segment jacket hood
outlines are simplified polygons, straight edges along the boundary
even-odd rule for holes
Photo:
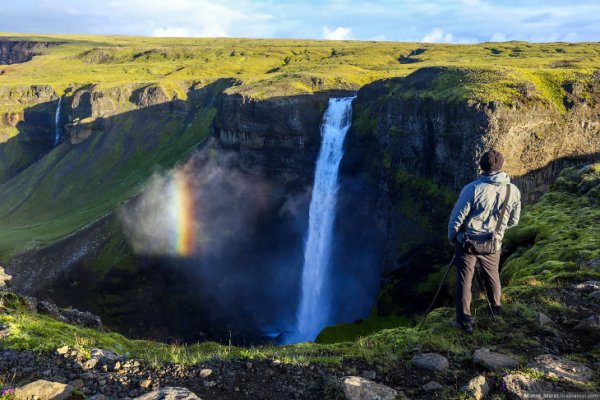
[[[510,177],[504,172],[495,172],[497,173],[484,174],[480,175],[479,180],[486,183],[497,185],[501,185],[510,183]]]

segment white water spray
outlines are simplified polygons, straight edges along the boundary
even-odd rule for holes
[[[55,125],[54,134],[55,132],[54,139],[54,146],[57,146],[60,140],[61,132],[60,125],[61,109],[62,97],[59,97],[57,108],[56,108],[54,121]]]
[[[351,123],[351,104],[354,97],[330,99],[321,129],[322,133],[322,143],[316,167],[312,196],[309,211],[309,220],[308,237],[305,246],[301,298],[297,315],[297,324],[295,332],[284,339],[284,343],[292,343],[315,340],[320,331],[330,323],[330,304],[331,298],[329,281],[331,248],[337,199],[339,166],[343,153],[343,145],[345,137]]]

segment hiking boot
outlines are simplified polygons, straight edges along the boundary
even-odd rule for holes
[[[456,320],[451,320],[451,325],[456,328],[460,329],[464,332],[468,334],[472,333],[474,328],[475,322],[473,319],[470,318],[460,323]]]
[[[493,315],[497,317],[503,316],[502,315],[502,307],[500,306],[494,306],[493,308],[492,306]]]

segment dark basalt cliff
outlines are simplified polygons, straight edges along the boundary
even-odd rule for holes
[[[40,55],[43,50],[48,48],[62,44],[62,42],[18,41],[20,40],[13,41],[11,40],[0,40],[0,65],[5,65],[28,62],[36,55]]]
[[[329,97],[348,96],[348,92],[317,93],[319,94],[271,98],[263,100],[256,100],[245,98],[238,94],[226,95],[221,98],[216,117],[212,126],[212,132],[223,148],[234,150],[239,153],[242,166],[253,173],[274,178],[286,183],[293,182],[306,185],[311,183],[314,166],[321,142],[320,128]]]

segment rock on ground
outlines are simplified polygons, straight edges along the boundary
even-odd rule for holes
[[[537,312],[536,315],[535,320],[538,326],[541,327],[552,323],[552,320],[546,315],[540,312]]]
[[[444,389],[443,385],[435,381],[430,381],[430,382],[426,384],[422,387],[424,391],[428,392],[442,390]]]
[[[349,376],[344,379],[343,384],[344,392],[347,400],[395,400],[399,394],[396,390],[387,386],[356,376]]]
[[[461,391],[466,393],[469,399],[473,399],[478,400],[482,399],[488,394],[490,390],[490,386],[485,376],[479,375],[469,381],[466,385],[461,388]]]
[[[505,370],[516,368],[519,365],[518,360],[513,357],[506,355],[498,353],[492,352],[486,348],[479,348],[481,349],[475,350],[473,359],[474,363],[479,364],[485,367],[486,369],[498,372],[501,372]]]
[[[550,393],[554,390],[550,383],[541,381],[519,374],[511,374],[504,377],[502,381],[505,389],[510,398],[523,399],[532,398],[534,395],[544,393]]]
[[[166,387],[151,392],[139,397],[135,398],[135,400],[201,400],[200,398],[186,388],[176,387]]]
[[[0,266],[0,289],[3,289],[10,285],[9,284],[9,283],[12,278],[12,276],[6,273],[3,267]]]
[[[600,334],[600,315],[594,315],[579,321],[581,322],[572,329],[579,331],[587,332],[595,334]]]
[[[572,285],[571,287],[576,290],[589,293],[595,291],[600,290],[600,281],[588,281],[581,283]]]
[[[33,399],[40,400],[65,400],[69,398],[74,390],[72,386],[65,384],[43,380],[39,380],[16,389],[15,394],[15,398],[18,400],[29,400]]]
[[[449,367],[449,363],[447,359],[443,356],[439,354],[435,353],[424,353],[416,355],[412,358],[412,364],[417,367],[428,370],[440,372],[445,370]]]
[[[91,359],[95,359],[102,363],[108,364],[109,363],[114,363],[122,359],[122,356],[114,352],[109,350],[97,349],[92,349],[90,353]]]
[[[582,364],[562,357],[550,354],[547,354],[536,357],[533,362],[529,363],[528,367],[532,368],[551,378],[557,378],[576,383],[587,383],[591,381],[594,374],[593,370]]]

